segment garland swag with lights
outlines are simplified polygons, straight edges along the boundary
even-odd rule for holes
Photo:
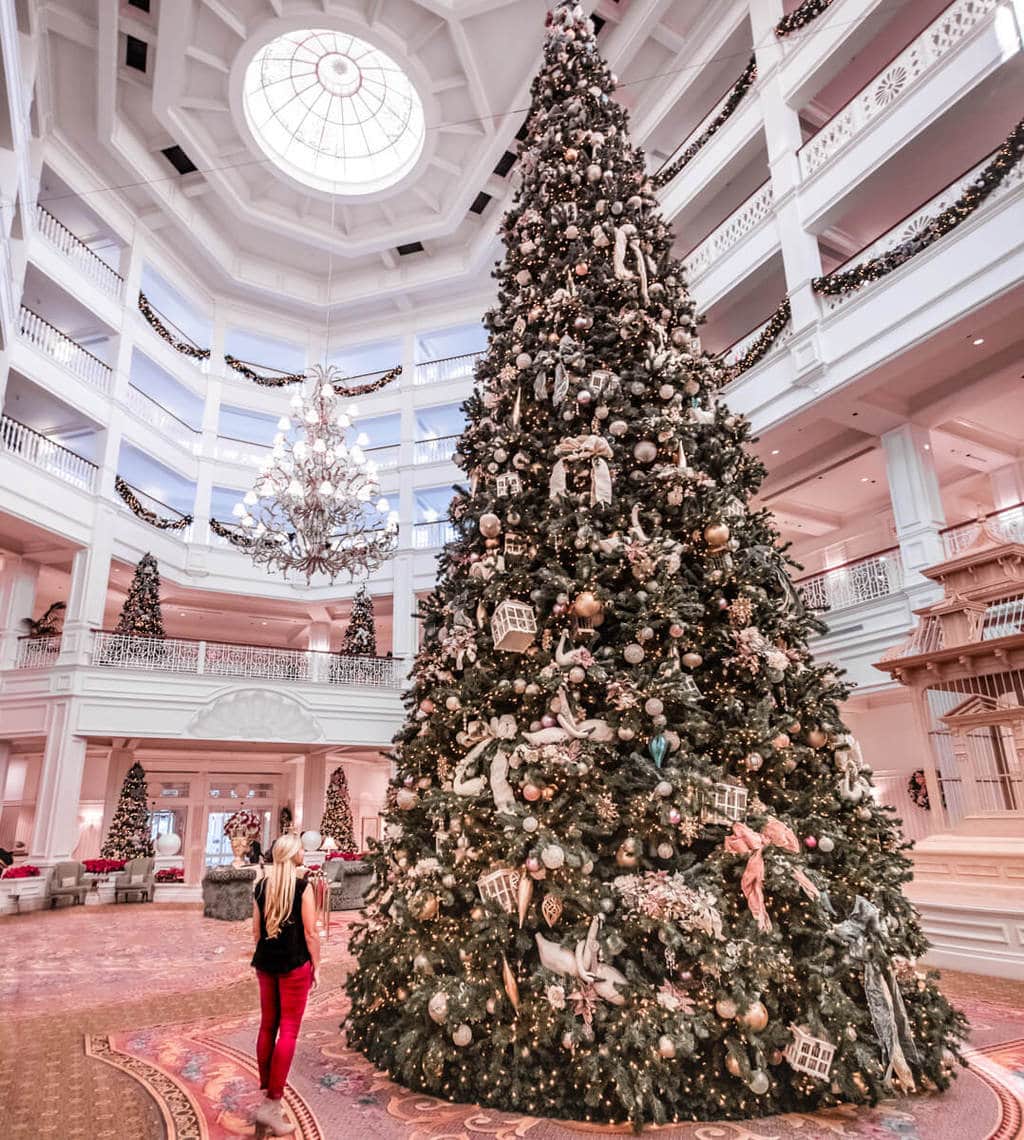
[[[792,317],[790,299],[786,297],[772,314],[764,328],[756,339],[738,360],[731,365],[723,365],[723,384],[729,382],[764,358],[773,346]]]
[[[161,517],[143,505],[131,487],[121,476],[117,475],[114,482],[114,489],[136,517],[157,529],[168,531],[185,530],[193,521],[193,516],[189,514],[182,515],[177,519]]]
[[[702,350],[679,259],[586,14],[565,4],[553,11],[521,153],[522,181],[502,225],[504,256],[496,270],[498,293],[456,457],[468,478],[449,508],[455,536],[440,555],[438,585],[419,605],[424,627],[398,736],[384,839],[372,857],[376,883],[354,936],[347,1041],[397,1080],[425,1093],[522,1113],[600,1123],[740,1118],[877,1100],[900,1088],[948,1086],[965,1023],[912,961],[926,949],[917,914],[900,889],[912,872],[893,815],[874,801],[870,775],[839,717],[848,689],[808,651],[808,637],[824,627],[804,608],[768,512],[750,508],[765,471],[748,449],[749,425],[717,401],[721,369]]]
[[[149,302],[144,293],[140,291],[138,298],[138,307],[144,318],[163,340],[179,353],[197,360],[207,360],[211,354],[211,349],[204,349],[175,337]]]
[[[1003,182],[1024,157],[1024,120],[1020,120],[993,158],[952,204],[929,221],[924,228],[892,249],[844,271],[839,269],[813,280],[812,287],[819,294],[834,296],[854,291],[866,284],[885,277],[965,222]]]
[[[830,7],[834,0],[805,0],[796,9],[783,17],[774,28],[775,36],[782,38],[806,26],[823,13]]]
[[[672,181],[721,128],[733,114],[745,95],[755,82],[757,76],[756,57],[752,55],[743,72],[731,89],[722,109],[695,141],[685,148],[683,152],[673,161],[659,170],[653,177],[653,183],[656,189],[660,189]]]
[[[301,383],[308,378],[309,373],[284,373],[273,377],[262,374],[245,362],[225,353],[224,358],[229,367],[244,377],[261,386],[275,388]],[[371,394],[382,389],[403,373],[403,366],[399,365],[393,367],[375,380],[364,384],[348,387],[335,381],[335,388],[339,396],[347,399]]]

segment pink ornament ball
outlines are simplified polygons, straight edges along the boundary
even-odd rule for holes
[[[542,727],[549,728],[554,727],[557,723],[556,718],[546,713],[541,720]]]
[[[533,783],[528,783],[523,786],[523,795],[526,800],[530,802],[534,802],[540,798],[541,794],[541,789]]]
[[[677,809],[673,808],[669,812],[668,818],[670,823],[677,826],[681,821],[681,814]]]
[[[532,873],[538,871],[541,865],[539,859],[535,856],[531,856],[526,859],[525,864],[528,871]]]
[[[804,839],[805,846],[809,849],[813,849],[817,847],[817,840],[815,836],[809,835]]]

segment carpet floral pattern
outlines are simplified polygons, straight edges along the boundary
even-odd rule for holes
[[[145,1132],[134,1129],[130,1140],[225,1140],[254,1136],[249,1114],[260,1099],[254,1057],[257,1000],[248,965],[251,944],[248,924],[207,921],[197,911],[128,907],[80,910],[17,920],[18,956],[0,965],[0,994],[12,1062],[9,1074],[18,1089],[19,1025],[33,1037],[58,1010],[68,1010],[60,1025],[80,1024],[77,1051],[94,1084],[106,1073],[151,1106]],[[651,1131],[668,1140],[1006,1140],[1024,1136],[1024,985],[969,975],[947,974],[944,984],[973,1024],[969,1063],[948,1095],[893,1099],[868,1110],[846,1107],[814,1115],[791,1115],[755,1121],[675,1126]],[[437,1100],[399,1087],[347,1046],[339,1028],[348,1004],[340,983],[350,960],[345,946],[351,917],[335,918],[324,956],[326,985],[312,995],[286,1096],[299,1140],[564,1140],[611,1133],[609,1129],[536,1118]],[[65,1098],[52,1117],[39,1112],[38,1127],[13,1136],[126,1138],[123,1132],[69,1126],[69,1120],[96,1110],[95,1101],[74,1104],[75,1090],[66,1083],[72,1056],[60,1062]]]

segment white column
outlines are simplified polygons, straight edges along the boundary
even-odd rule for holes
[[[79,830],[78,821],[80,795],[86,748],[86,738],[74,734],[72,730],[74,703],[71,699],[50,703],[47,712],[47,732],[36,799],[33,832],[29,857],[50,864],[69,858],[77,843]]]
[[[416,355],[416,332],[406,332],[401,339],[401,362],[403,366],[403,370],[400,380],[400,386],[404,389],[411,389],[415,383]]]
[[[72,565],[71,584],[64,628],[60,664],[88,664],[91,630],[102,627],[109,584],[114,530],[116,516],[113,504],[98,503],[91,545],[77,552]]]
[[[995,510],[1001,510],[1012,507],[1024,502],[1024,463],[1016,461],[990,473],[990,481],[993,497],[993,503]]]
[[[923,577],[921,571],[942,561],[945,556],[940,532],[946,523],[928,430],[912,423],[907,423],[882,435],[881,440],[886,462],[887,477],[905,576],[904,588],[915,608],[933,600],[941,592],[935,583]]]
[[[303,780],[302,813],[299,829],[300,833],[310,830],[318,830],[324,813],[327,778],[326,768],[327,760],[326,752],[321,752],[306,754],[304,761]]]
[[[416,620],[413,616],[416,606],[414,582],[414,564],[415,556],[411,553],[403,553],[396,556],[393,561],[393,605],[392,628],[392,652],[395,657],[410,661],[415,654],[417,641]]]
[[[11,556],[5,556],[0,574],[0,669],[12,668],[16,658],[19,638],[26,632],[21,623],[23,619],[33,617],[35,605],[39,568],[37,563]]]
[[[119,499],[114,488],[115,478],[118,473],[118,469],[123,433],[124,412],[120,404],[115,402],[111,404],[109,421],[102,433],[102,448],[99,465],[99,484],[97,490],[102,500],[109,501]]]
[[[9,741],[0,740],[0,846],[10,850],[13,846],[16,836],[17,808],[13,808],[9,814],[5,813],[4,805],[7,794],[7,784],[10,759],[11,745]]]

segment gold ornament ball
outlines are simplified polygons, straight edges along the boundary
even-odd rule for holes
[[[704,537],[709,546],[714,547],[720,547],[725,545],[728,541],[731,533],[728,526],[723,523],[714,523],[706,527],[704,531]]]
[[[796,734],[800,732],[802,727],[801,723],[798,721],[793,721],[790,725],[788,731],[792,734]]]
[[[573,163],[577,161],[578,157],[578,151],[574,148],[569,147],[564,152],[564,160],[568,163]]]
[[[697,668],[703,664],[703,658],[701,654],[692,651],[685,653],[682,657],[682,663],[688,668],[692,669]]]
[[[620,845],[616,853],[616,862],[618,866],[629,869],[634,868],[639,864],[639,857],[640,845],[638,840],[634,838],[627,838]]]
[[[417,892],[410,901],[410,910],[414,917],[422,921],[428,921],[436,918],[439,910],[439,899],[432,891]]]
[[[445,707],[450,711],[457,711],[461,706],[461,701],[456,695],[449,695],[445,701]]]
[[[471,1043],[473,1038],[472,1031],[469,1025],[462,1023],[456,1027],[452,1035],[452,1039],[454,1044],[459,1047],[466,1047]]]
[[[813,748],[820,749],[828,742],[828,736],[821,728],[813,728],[808,731],[807,736],[807,741]]]
[[[576,597],[573,608],[578,615],[582,617],[589,618],[596,616],[603,608],[602,604],[596,596],[590,591],[583,591]]]
[[[543,788],[542,793],[542,798],[545,802],[549,802],[554,798],[555,792],[555,787],[548,785]]]
[[[717,1014],[721,1019],[730,1020],[736,1017],[737,1011],[736,1003],[731,998],[721,998],[716,1001],[715,1008]]]
[[[485,916],[485,910],[481,906],[477,905],[472,908],[470,914],[471,918],[475,921],[482,921]]]
[[[657,850],[658,857],[663,860],[668,860],[672,858],[675,852],[673,846],[669,843],[665,842],[658,845]]]
[[[397,1000],[400,1002],[408,1001],[409,993],[404,987],[399,987],[396,991],[395,995]]]
[[[674,1040],[666,1035],[659,1037],[658,1046],[658,1053],[662,1058],[671,1059],[676,1056],[676,1046]]]
[[[631,643],[626,645],[623,651],[623,656],[627,664],[636,665],[644,660],[645,652],[641,645],[637,643]]]
[[[409,788],[403,788],[398,790],[396,797],[396,803],[399,809],[405,811],[411,810],[418,802],[418,796],[416,790]]]
[[[739,1059],[731,1052],[726,1055],[725,1065],[726,1069],[733,1076],[738,1078],[741,1074],[741,1068]]]
[[[669,633],[672,638],[677,639],[683,637],[685,633],[685,627],[678,623],[672,623],[669,628]]]
[[[743,1013],[740,1019],[745,1027],[756,1033],[762,1032],[767,1026],[769,1019],[767,1008],[760,1000],[754,1000]]]
[[[419,702],[419,709],[428,715],[432,714],[435,709],[435,705],[433,700],[429,698],[425,698]]]

